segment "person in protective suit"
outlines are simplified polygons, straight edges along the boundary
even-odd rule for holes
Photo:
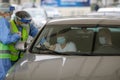
[[[11,66],[11,62],[10,57],[11,59],[10,51],[8,45],[12,43],[16,42],[20,39],[21,35],[19,32],[14,34],[13,35],[10,31],[10,25],[9,21],[12,13],[14,9],[15,8],[8,3],[0,3],[0,80],[4,80],[5,78],[6,73],[7,73]]]
[[[16,33],[21,32],[21,40],[20,38],[19,42],[27,42],[28,38],[29,35],[33,37],[35,37],[38,32],[38,29],[33,25],[31,21],[32,21],[32,19],[30,15],[30,14],[25,11],[20,11],[16,12],[14,19],[10,21],[11,25],[11,31],[12,33]],[[13,64],[17,61],[19,60],[19,58],[23,56],[23,53],[15,48],[15,44],[17,43],[14,43],[9,46],[9,47],[11,51],[11,53],[14,55],[11,55],[11,60]]]

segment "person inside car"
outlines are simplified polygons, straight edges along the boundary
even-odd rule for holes
[[[67,42],[67,40],[65,36],[64,37],[64,33],[59,32],[57,35],[57,43],[53,45],[51,45],[49,49],[52,50],[59,52],[76,52],[77,51],[76,46],[73,42],[69,41],[71,42]]]
[[[116,47],[113,45],[111,37],[111,31],[107,28],[101,28],[101,30],[100,28],[98,33],[100,46],[97,50],[96,49],[94,53],[120,53],[120,50]]]

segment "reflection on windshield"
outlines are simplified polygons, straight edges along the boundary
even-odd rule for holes
[[[119,44],[120,38],[120,28],[105,28],[101,26],[96,28],[94,28],[94,25],[90,26],[92,25],[87,26],[85,25],[49,25],[51,26],[46,26],[39,37],[33,48],[33,52],[38,52],[38,54],[41,50],[43,51],[47,51],[45,50],[52,51],[67,54],[81,54],[83,53],[88,55],[89,54],[93,54],[97,55],[102,54],[111,54],[115,53],[120,54],[120,42]],[[39,45],[39,49],[36,50],[35,47],[38,47]],[[101,29],[102,31],[102,36],[101,33]]]

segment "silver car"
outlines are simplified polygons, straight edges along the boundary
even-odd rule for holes
[[[6,80],[120,80],[120,22],[119,18],[110,17],[94,16],[96,17],[84,16],[80,16],[78,17],[70,18],[54,19],[47,22],[45,26],[40,31],[32,43],[28,48],[25,53],[23,58],[20,59],[9,71],[6,76]],[[61,41],[57,41],[59,40],[58,36],[61,36],[58,34],[62,34],[62,38],[65,37],[65,40],[61,39]],[[66,42],[68,45],[63,47],[61,45],[65,44],[63,43],[59,43],[63,41]],[[59,49],[55,48],[59,45]],[[71,43],[72,45],[69,46]],[[25,49],[20,49],[23,50]]]

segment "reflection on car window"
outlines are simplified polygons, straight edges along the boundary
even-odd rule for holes
[[[100,54],[105,54],[120,53],[119,48],[120,50],[120,28],[114,27],[116,28],[105,28],[100,26],[96,27],[93,25],[48,25],[50,26],[45,26],[45,27],[37,40],[34,46],[32,51],[34,52],[38,52],[38,53],[42,50],[49,50],[57,52],[64,53],[69,52],[71,54],[77,54],[75,53],[82,54]],[[105,48],[105,46],[108,46],[109,44],[109,47]],[[36,50],[36,47],[38,47],[40,48]],[[113,50],[115,47],[115,50],[111,51],[113,47]],[[102,48],[103,46],[103,50]]]

